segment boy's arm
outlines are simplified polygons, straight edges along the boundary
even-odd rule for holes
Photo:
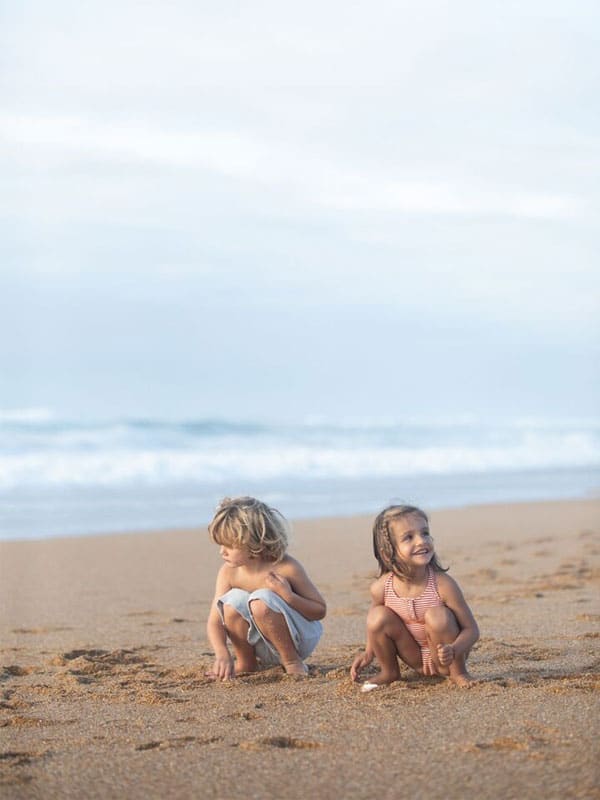
[[[308,576],[300,563],[291,557],[287,557],[285,562],[281,565],[275,565],[275,569],[267,575],[265,581],[266,587],[279,595],[289,605],[309,620],[320,620],[326,616],[326,602]]]
[[[457,582],[448,575],[443,573],[437,575],[439,594],[444,603],[454,614],[459,625],[460,631],[452,645],[455,656],[467,653],[479,638],[479,628]]]
[[[229,568],[225,565],[220,569],[216,579],[215,594],[212,602],[206,627],[208,639],[215,652],[215,659],[213,667],[213,676],[223,681],[234,676],[234,662],[227,646],[227,634],[217,607],[217,600],[231,588],[227,573]]]
[[[351,665],[350,674],[353,681],[358,681],[360,671],[371,663],[374,657],[374,652],[372,644],[370,640],[370,634],[367,627],[367,638],[365,650],[356,657]],[[383,605],[384,601],[384,585],[386,576],[382,576],[373,583],[370,588],[371,600],[369,611],[374,607],[378,605]]]

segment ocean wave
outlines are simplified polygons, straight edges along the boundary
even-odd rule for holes
[[[228,480],[292,480],[296,478],[331,478],[390,477],[396,475],[451,474],[533,469],[586,467],[600,465],[600,455],[596,443],[587,436],[577,432],[552,436],[529,433],[517,442],[499,444],[407,447],[375,446],[311,446],[286,443],[249,446],[220,442],[218,446],[185,449],[159,448],[150,449],[110,448],[83,450],[54,449],[31,452],[16,452],[0,457],[0,488],[7,489],[23,486],[112,486],[133,484],[162,485],[184,482],[211,484]]]
[[[469,414],[426,416],[415,415],[366,417],[348,416],[341,415],[336,417],[310,415],[300,419],[237,419],[210,417],[174,419],[143,417],[118,417],[111,419],[69,419],[43,407],[28,407],[19,409],[0,409],[0,431],[14,429],[29,430],[34,434],[38,431],[51,431],[86,430],[90,432],[105,432],[113,430],[148,431],[182,431],[192,434],[205,435],[235,433],[244,435],[263,434],[267,432],[313,431],[364,432],[403,430],[432,430],[455,429],[465,430],[510,429],[552,430],[561,429],[587,429],[600,431],[600,417],[569,417],[522,416],[496,419]]]
[[[122,419],[99,421],[65,420],[44,409],[0,410],[0,490],[23,486],[60,487],[74,486],[169,485],[184,482],[211,484],[229,480],[292,480],[296,478],[334,478],[345,479],[415,475],[471,473],[533,469],[575,468],[600,465],[600,420],[523,418],[501,421],[483,421],[468,417],[425,419],[312,418],[300,421],[274,422],[206,418],[194,420]]]

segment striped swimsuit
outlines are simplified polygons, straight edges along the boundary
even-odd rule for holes
[[[424,622],[425,612],[430,608],[440,606],[444,604],[438,593],[437,582],[433,568],[429,566],[427,584],[422,594],[416,598],[402,597],[396,594],[393,585],[393,574],[390,573],[384,584],[384,606],[388,607],[399,616],[421,648],[423,671],[424,675],[433,675],[437,674],[431,659],[431,655],[427,640]]]

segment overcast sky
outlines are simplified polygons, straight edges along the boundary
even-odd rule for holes
[[[249,2],[0,1],[0,167],[1,408],[43,407],[68,416],[228,416],[551,415],[593,414],[598,408],[598,274],[600,199],[600,8],[596,2],[343,2]]]

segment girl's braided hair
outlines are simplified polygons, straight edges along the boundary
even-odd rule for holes
[[[214,543],[232,547],[247,547],[252,556],[275,562],[280,561],[285,554],[288,544],[288,526],[284,517],[275,509],[252,497],[245,496],[234,498],[224,498],[218,506],[214,517],[208,527],[209,535]]]
[[[403,580],[411,577],[411,570],[396,554],[390,528],[390,523],[395,520],[411,514],[419,515],[428,523],[428,516],[423,510],[415,506],[407,505],[391,505],[386,508],[376,517],[373,527],[373,549],[374,555],[379,565],[379,576],[387,572],[391,572]],[[435,552],[430,564],[438,572],[446,572],[439,562]]]

